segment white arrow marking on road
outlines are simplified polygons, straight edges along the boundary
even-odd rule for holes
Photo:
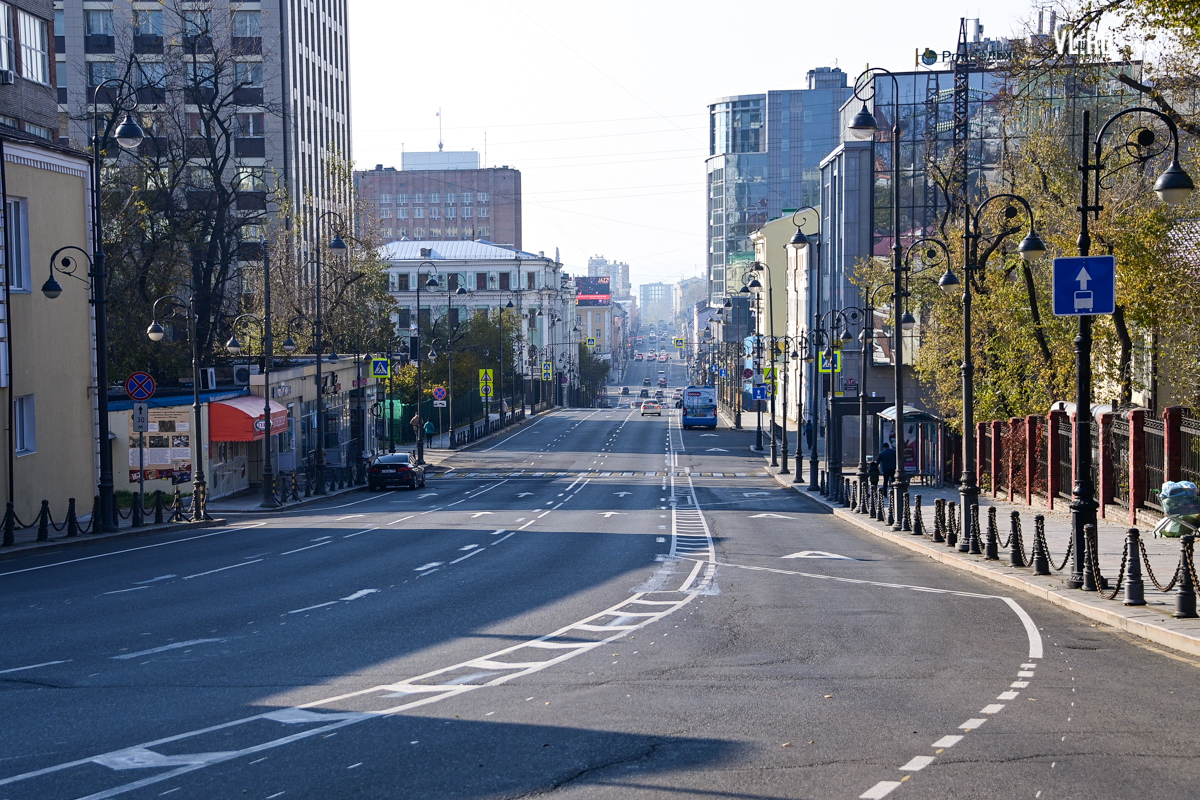
[[[423,494],[418,497],[418,499],[423,499],[428,497],[435,496],[439,493],[435,492],[431,492],[429,493]]]
[[[365,590],[360,590],[347,597],[341,598],[342,601],[352,601],[379,591],[378,589],[363,589]]]
[[[744,497],[768,496],[770,492],[743,492]]]
[[[858,560],[853,558],[848,557],[823,551],[803,551],[792,554],[780,558],[787,559],[803,558],[812,559],[825,559],[848,560]]]
[[[749,518],[775,518],[780,519],[795,520],[795,518],[782,515],[767,513],[753,515]]]
[[[520,498],[533,495],[533,493],[529,492],[523,492],[516,495]]]
[[[613,512],[602,512],[601,515],[608,518],[614,515],[623,515],[623,512]]]
[[[478,512],[471,515],[471,518],[476,518],[485,515],[491,515],[494,513],[492,512]]]
[[[414,570],[419,572],[434,568],[440,566],[445,562],[431,562],[427,564],[417,568]]]
[[[728,452],[727,450],[720,448],[710,448],[706,451],[709,452]]]
[[[623,492],[614,493],[615,495],[619,497],[623,497],[631,494],[633,493],[629,492],[621,491]]]
[[[476,544],[469,544],[469,545],[459,548],[459,551],[466,551],[478,548],[480,546]]]
[[[1085,268],[1081,268],[1077,276],[1076,280],[1080,285],[1081,290],[1087,290],[1087,285],[1091,281],[1091,277]]]
[[[718,435],[709,433],[704,433],[706,434],[700,434],[701,438],[706,437],[715,437]]]

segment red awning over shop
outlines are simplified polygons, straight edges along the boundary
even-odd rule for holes
[[[250,395],[210,403],[209,414],[209,441],[239,442],[260,441],[264,438],[264,398]],[[285,407],[271,400],[271,434],[283,433],[287,427],[287,412]]]

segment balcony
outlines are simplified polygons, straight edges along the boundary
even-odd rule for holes
[[[262,37],[232,37],[232,48],[235,55],[243,56],[248,55],[262,55]]]
[[[105,104],[110,105],[114,104],[118,95],[118,88],[112,85],[107,85],[99,89],[97,94],[97,86],[89,85],[87,88],[87,99],[89,103]]]
[[[188,102],[195,105],[208,105],[212,103],[216,96],[216,92],[214,88],[208,87],[194,87],[186,90]]]
[[[233,95],[234,104],[243,105],[249,105],[258,106],[263,104],[264,92],[262,88],[246,87],[235,89]]]
[[[237,198],[237,209],[243,211],[266,211],[266,192],[239,192]]]
[[[239,137],[234,139],[235,147],[235,155],[239,158],[261,158],[265,157],[265,138],[247,138]]]
[[[115,54],[115,41],[114,36],[102,34],[92,34],[85,36],[84,40],[85,46],[85,52],[91,54]]]
[[[164,158],[170,155],[170,145],[167,137],[161,137],[147,136],[143,141],[140,147],[140,153],[147,158]]]
[[[133,45],[134,53],[139,54],[159,54],[163,53],[163,38],[161,35],[149,34],[140,34],[133,37]]]
[[[145,105],[156,105],[165,103],[165,89],[159,87],[147,86],[137,87],[136,93],[137,95],[137,103]]]
[[[198,53],[212,53],[213,49],[212,38],[206,35],[189,35],[183,37],[183,44],[185,52],[189,54]]]

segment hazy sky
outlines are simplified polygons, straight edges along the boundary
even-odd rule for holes
[[[401,152],[437,150],[439,107],[446,150],[479,150],[486,166],[509,165],[522,171],[524,198],[523,248],[550,254],[559,247],[568,272],[585,273],[587,257],[597,254],[629,263],[634,284],[705,274],[704,158],[707,154],[706,105],[717,97],[802,87],[808,69],[838,65],[852,78],[869,63],[897,70],[912,69],[916,48],[953,49],[960,17],[981,17],[981,7],[947,0],[839,2],[668,0],[605,0],[597,4],[569,0],[469,0],[430,2],[403,0],[350,0],[353,156],[360,169],[380,163],[399,168]],[[1032,13],[1029,0],[998,0],[983,13],[984,36],[1001,37],[1021,28]]]

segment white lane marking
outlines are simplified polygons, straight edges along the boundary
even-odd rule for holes
[[[171,650],[189,647],[200,644],[225,641],[223,639],[217,638],[205,638],[175,643],[131,653],[127,653],[110,657],[112,660],[126,660],[154,654]]]
[[[505,536],[491,543],[493,546],[500,543],[514,535],[518,531],[512,531]]]
[[[343,539],[347,538],[351,538],[369,532],[380,529],[378,527],[373,527],[359,531],[349,534],[342,536]]]
[[[379,592],[379,589],[362,589],[346,597],[340,598],[341,601],[347,602],[359,599],[366,596]]]
[[[460,552],[475,549],[480,546],[476,544],[469,544],[465,546],[458,549]]]
[[[1023,678],[1030,678],[1035,677],[1034,672],[1030,671],[1018,671],[1017,676]]]
[[[62,660],[57,660],[19,667],[0,670],[0,674],[5,674],[23,671],[48,666],[60,664],[68,662]]]
[[[148,584],[164,580],[165,580],[177,577],[173,574],[167,574],[169,575],[158,576],[154,578],[142,581],[137,581],[133,583],[137,584]]]
[[[451,507],[460,503],[465,502],[465,499],[461,499],[459,500],[449,504],[445,507]]]
[[[919,771],[935,761],[935,756],[915,756],[908,762],[899,768],[902,771]]]
[[[999,700],[1003,700],[1007,701],[1016,699],[1020,693],[1016,691],[1004,691],[995,699]]]
[[[537,517],[539,519],[545,516],[550,513],[551,513],[552,509],[551,510],[547,510],[541,514]]]
[[[478,512],[471,514],[471,518],[474,519],[486,515],[493,515],[495,512],[489,512],[483,511],[485,512]]]
[[[332,539],[332,536],[327,535],[326,536],[319,537],[309,540],[313,542],[318,542],[326,540]],[[357,516],[362,516],[361,514]]]
[[[1022,669],[1035,669],[1037,665],[1036,663],[1023,663],[1021,666]]]
[[[413,570],[420,572],[437,567],[441,566],[445,562],[430,562],[422,566]]]
[[[390,525],[397,524],[412,518],[412,517],[416,515],[411,515],[395,520],[393,522],[387,523]]]
[[[931,746],[937,748],[949,748],[954,746],[964,738],[962,735],[947,735],[934,742]]]
[[[517,432],[494,445],[493,446],[480,451],[481,452],[487,452],[497,448],[514,438],[529,430],[547,418],[543,417],[542,419],[537,420],[524,428],[523,430]]]
[[[508,479],[505,479],[494,484],[469,495],[469,498],[477,497],[508,482]]]
[[[260,522],[241,526],[221,529],[210,533],[154,544],[125,549],[117,551],[78,558],[32,567],[0,573],[0,577],[45,569],[138,551],[197,540],[262,526],[268,524],[267,522]]]
[[[498,535],[504,533],[506,529],[497,529],[490,534],[493,535]]]
[[[357,517],[366,516],[360,513],[358,514],[353,514],[337,518],[335,521],[341,521]]]
[[[469,552],[465,555],[448,563],[451,565],[456,564],[479,553],[483,551],[480,547],[479,549],[474,549]]]
[[[531,492],[522,492],[517,495],[518,498],[522,498],[524,497],[531,496],[534,494]]]
[[[1021,689],[1026,688],[1030,685],[1028,681],[1015,681],[1010,684],[1010,688],[1017,688]]]
[[[823,551],[803,551],[789,555],[783,556],[780,559],[821,559],[844,560],[857,561],[857,559]]]
[[[151,588],[147,586],[139,586],[137,587],[129,588],[120,590],[116,590],[102,593],[104,595],[109,595],[128,592],[141,590]]]
[[[241,563],[223,567],[183,577],[182,580],[188,580],[193,578],[200,577],[251,564],[263,561],[265,559],[255,559],[257,560],[248,561]]]
[[[988,720],[981,718],[974,718],[968,720],[958,727],[961,729],[970,731],[983,725]]]
[[[423,499],[429,497],[436,496],[439,494],[436,492],[429,492],[418,496],[417,500],[418,499]]]
[[[1005,704],[989,704],[979,711],[980,713],[989,714],[994,714],[998,713],[1005,708]]]
[[[319,543],[281,553],[280,555],[285,555],[295,553],[329,544],[329,541],[325,541]]]
[[[583,479],[583,475],[580,475],[567,487],[565,491],[569,491],[577,484]]]
[[[1004,600],[1022,621],[1029,639],[1029,659],[1039,659],[1043,657],[1043,645],[1040,633],[1029,614],[1014,600],[1006,596]],[[1021,677],[1032,677],[1032,673],[1028,676],[1021,675]],[[1033,665],[1021,665],[1033,668]]]
[[[314,509],[317,510],[331,510],[338,509],[360,504],[375,499],[374,497],[368,497],[361,500],[334,506],[331,506],[326,509]],[[390,491],[376,496],[379,497],[385,497],[396,492]]]
[[[614,512],[611,511],[607,512],[597,512],[602,516],[606,518],[610,518],[611,516],[618,515],[625,515],[624,512]]]
[[[339,601],[330,601],[323,603],[314,605],[286,612],[289,614],[296,614],[328,606],[334,605]]]
[[[893,790],[901,785],[901,781],[881,781],[870,789],[859,796],[860,800],[880,800],[885,797]]]
[[[523,530],[530,525],[532,525],[536,520],[531,519],[523,525],[518,528],[518,530]]]

